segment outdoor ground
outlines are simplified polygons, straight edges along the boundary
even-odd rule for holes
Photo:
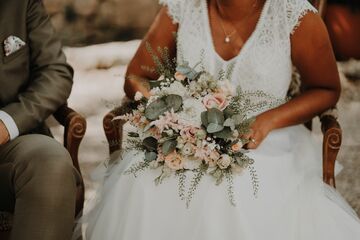
[[[75,75],[73,91],[69,101],[69,105],[84,116],[86,117],[88,124],[86,135],[81,145],[79,157],[82,171],[86,185],[86,193],[87,197],[91,196],[94,190],[94,186],[91,181],[90,174],[94,168],[108,158],[108,148],[102,126],[102,117],[117,104],[119,104],[124,95],[123,88],[124,74],[126,69],[126,65],[131,58],[140,41],[132,41],[123,43],[111,43],[81,48],[69,48],[65,50],[69,61],[75,69]],[[342,79],[343,89],[343,94],[339,106],[339,111],[340,121],[343,131],[343,143],[338,160],[344,166],[344,170],[337,176],[337,185],[338,189],[345,197],[360,215],[360,130],[359,126],[360,120],[360,61],[350,61],[346,63],[339,64]],[[62,128],[50,121],[55,136],[60,140],[62,136]],[[317,137],[321,139],[318,122],[315,126]],[[350,81],[344,76],[343,72],[351,74],[353,79]]]

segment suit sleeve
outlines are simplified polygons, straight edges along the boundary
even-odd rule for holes
[[[16,101],[9,104],[2,109],[12,117],[18,127],[20,135],[28,132],[44,122],[46,118],[55,112],[61,105],[65,104],[70,94],[72,86],[73,70],[66,62],[66,58],[62,51],[61,43],[55,37],[55,33],[48,16],[45,11],[41,0],[29,0],[27,12],[27,23],[28,43],[30,50],[30,70],[29,83],[23,92],[20,92]]]

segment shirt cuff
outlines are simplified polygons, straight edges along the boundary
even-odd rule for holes
[[[5,112],[0,110],[0,119],[4,124],[8,131],[9,132],[10,140],[12,140],[19,136],[19,130],[14,120],[9,114]]]

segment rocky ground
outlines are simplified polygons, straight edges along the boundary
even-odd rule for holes
[[[87,118],[88,126],[86,135],[80,147],[80,163],[87,189],[86,196],[90,196],[93,192],[94,187],[89,176],[94,168],[108,158],[108,148],[102,126],[102,117],[115,105],[119,103],[124,95],[123,88],[124,74],[126,69],[126,65],[132,56],[139,42],[135,41],[121,43],[111,43],[80,48],[69,48],[65,50],[69,61],[75,68],[75,75],[73,92],[69,100],[69,105]],[[343,164],[344,170],[337,176],[337,184],[339,190],[360,215],[360,129],[358,125],[360,122],[360,61],[350,61],[348,62],[339,64],[343,87],[343,94],[339,106],[340,123],[343,129],[343,143],[338,160]],[[50,120],[51,125],[56,137],[60,140],[63,129]],[[314,125],[316,129],[315,133],[318,138],[322,138],[318,126],[318,122]],[[344,72],[349,76],[349,78],[345,77]]]

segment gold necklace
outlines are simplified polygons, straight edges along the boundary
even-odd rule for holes
[[[234,29],[229,35],[225,29],[223,22],[223,17],[221,12],[223,12],[225,13],[221,7],[221,5],[219,2],[219,0],[216,0],[216,6],[219,10],[220,21],[220,25],[225,36],[224,42],[228,44],[231,43],[231,39],[234,34],[237,33],[237,30],[235,26],[232,22],[231,19],[230,22],[231,24]],[[252,10],[258,5],[258,0],[256,0],[252,6]],[[248,18],[253,12],[254,11],[250,11],[249,12],[243,19],[243,20]],[[231,18],[227,18],[229,19]]]

